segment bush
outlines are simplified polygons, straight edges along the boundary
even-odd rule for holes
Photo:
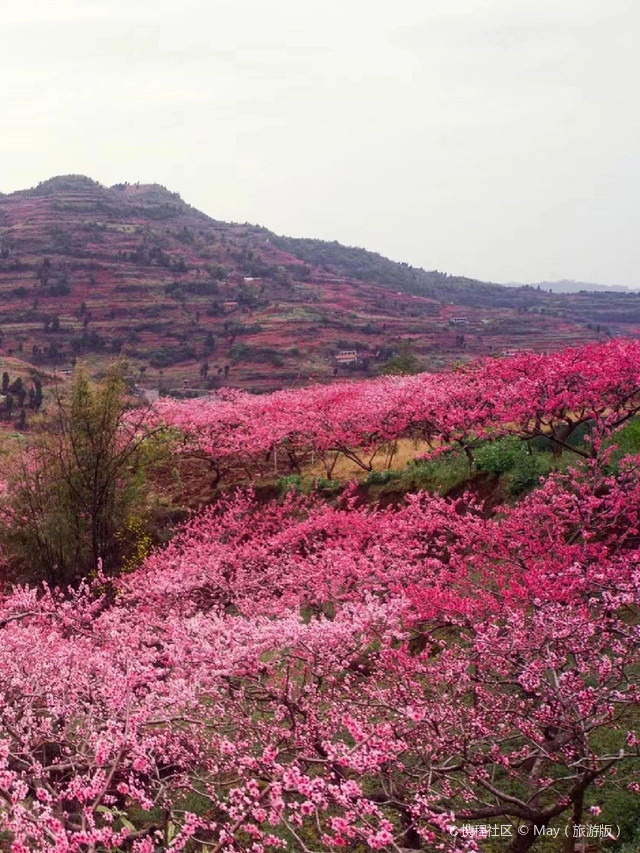
[[[538,448],[538,452],[534,452],[534,442],[541,443],[538,439],[527,443],[516,437],[506,437],[482,446],[475,452],[475,462],[478,470],[498,476],[507,475],[508,487],[509,492],[515,496],[521,494],[538,483],[540,477],[551,469],[551,457],[548,452],[552,446],[548,439],[541,437],[543,442],[548,442],[548,447],[543,444],[543,449]]]
[[[189,282],[173,282],[165,286],[165,293],[169,296],[177,295],[177,298],[182,298],[184,294],[199,295],[217,295],[219,292],[219,287],[217,283],[205,280],[187,281]]]
[[[69,295],[71,292],[71,288],[69,284],[65,282],[62,282],[47,286],[44,290],[45,294],[49,296],[58,296]]]
[[[323,490],[334,491],[342,489],[342,485],[339,481],[321,477],[316,479],[313,484],[315,490]]]
[[[491,474],[500,475],[512,469],[522,457],[527,457],[526,447],[520,439],[513,437],[507,437],[502,439],[483,445],[475,451],[475,462],[477,469]]]
[[[253,347],[240,343],[232,346],[229,354],[232,362],[235,363],[242,361],[261,363],[268,363],[275,367],[280,367],[284,365],[284,360],[280,353],[275,349],[270,347]]]
[[[276,485],[282,495],[292,492],[308,494],[313,491],[334,491],[342,489],[342,485],[339,481],[321,477],[312,479],[303,477],[297,474],[290,474],[278,477],[276,481]]]
[[[519,495],[538,484],[539,479],[544,472],[539,457],[533,454],[523,454],[521,457],[517,458],[511,472],[509,480],[509,491],[514,496]]]
[[[57,398],[50,422],[35,434],[27,448],[18,452],[11,464],[7,495],[0,506],[0,535],[12,568],[18,581],[43,579],[54,585],[75,585],[101,567],[106,574],[115,574],[125,565],[132,565],[143,550],[142,520],[146,507],[145,467],[149,459],[142,441],[142,424],[146,413],[131,417],[127,410],[126,385],[121,370],[111,370],[100,385],[93,387],[81,372],[77,372],[68,398]]]
[[[617,446],[615,453],[616,456],[622,456],[628,454],[635,454],[640,453],[640,418],[634,418],[628,422],[625,426],[611,436],[609,443]]]
[[[423,489],[437,492],[443,496],[469,479],[469,467],[465,454],[458,451],[449,451],[429,460],[415,460],[407,466],[406,470],[402,476],[403,483],[407,483],[411,489]]]
[[[290,475],[284,475],[277,478],[276,483],[277,488],[284,494],[294,491],[298,492],[302,491],[302,476],[295,474]]]
[[[385,471],[374,471],[370,472],[365,482],[367,486],[380,485],[384,485],[399,478],[400,474],[396,471],[387,470]]]

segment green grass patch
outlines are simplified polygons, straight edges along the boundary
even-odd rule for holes
[[[339,481],[321,477],[304,477],[298,474],[291,474],[278,477],[275,484],[282,496],[290,492],[297,492],[303,494],[309,494],[313,492],[336,493],[343,489],[343,484]]]

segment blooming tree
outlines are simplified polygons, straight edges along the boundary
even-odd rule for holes
[[[426,443],[427,453],[459,445],[472,460],[472,448],[479,440],[511,433],[525,439],[546,435],[557,449],[568,449],[585,457],[593,454],[567,443],[573,432],[582,424],[592,423],[597,433],[611,432],[640,410],[640,342],[617,340],[604,344],[593,344],[546,355],[527,353],[512,358],[484,360],[451,373],[397,377],[292,390],[261,396],[226,392],[204,399],[183,401],[161,400],[156,407],[156,422],[177,429],[182,437],[184,451],[207,459],[216,474],[215,481],[259,478],[273,472],[300,471],[311,461],[322,460],[329,477],[340,457],[348,458],[364,470],[372,470],[376,458],[386,450],[388,466],[392,463],[395,442],[405,436]]]
[[[0,713],[2,725],[1,820],[20,850],[181,849],[187,842],[217,850],[332,849],[362,844],[372,849],[462,849],[452,829],[461,822],[498,819],[533,829],[564,815],[580,822],[586,790],[615,774],[625,784],[637,784],[638,645],[640,461],[630,458],[617,476],[605,473],[598,461],[562,477],[557,475],[521,503],[489,518],[475,504],[416,495],[404,507],[384,510],[360,506],[349,494],[337,508],[299,497],[261,507],[241,494],[194,519],[176,540],[126,579],[114,604],[84,588],[71,597],[18,589],[3,602],[1,617]],[[510,850],[527,850],[535,835],[515,835]]]
[[[459,835],[461,825],[497,822],[511,829],[501,848],[516,853],[530,849],[545,828],[583,821],[587,800],[615,785],[640,793],[639,708],[640,638],[640,457],[626,457],[615,469],[597,436],[592,454],[564,474],[555,474],[521,502],[489,512],[469,495],[451,500],[419,492],[392,509],[363,505],[349,488],[333,506],[299,494],[261,504],[250,491],[231,493],[187,522],[168,546],[155,550],[138,569],[114,582],[101,577],[75,591],[27,588],[7,589],[0,600],[0,827],[14,853],[183,850],[225,853],[360,850],[483,850],[484,839]],[[249,464],[242,445],[252,429],[261,436],[253,455],[256,464],[287,440],[300,461],[309,448],[365,447],[377,417],[380,442],[413,428],[444,436],[435,414],[438,383],[448,386],[458,433],[450,426],[447,441],[485,433],[538,429],[515,405],[527,384],[537,387],[541,427],[553,430],[568,415],[595,419],[608,436],[633,410],[633,375],[612,377],[596,392],[568,382],[572,360],[554,362],[573,390],[551,395],[554,370],[543,387],[512,358],[432,381],[420,399],[404,382],[370,383],[365,393],[378,407],[372,422],[349,415],[349,385],[324,398],[322,388],[308,392],[314,406],[279,415],[277,403],[240,396],[195,407],[202,422],[201,441],[226,442],[219,458],[227,465]],[[627,345],[608,346],[605,360],[611,370]],[[316,424],[310,413],[320,409],[319,398],[333,401]],[[345,431],[329,445],[334,414]],[[391,415],[382,389],[392,393],[399,414]],[[481,380],[486,383],[491,409],[482,402]]]

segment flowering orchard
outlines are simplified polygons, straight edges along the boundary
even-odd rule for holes
[[[375,458],[385,456],[388,467],[392,464],[396,441],[404,436],[424,443],[431,453],[452,445],[462,447],[470,456],[477,440],[511,433],[525,440],[545,434],[558,450],[568,448],[588,457],[589,451],[577,450],[566,442],[578,426],[593,421],[597,430],[611,431],[640,410],[640,342],[615,340],[604,345],[594,344],[547,355],[523,354],[516,357],[484,361],[448,374],[423,374],[284,391],[261,397],[228,391],[209,398],[189,401],[159,400],[156,411],[158,423],[174,428],[182,438],[182,451],[208,459],[217,480],[251,479],[273,473],[299,472],[311,462],[322,462],[329,477],[341,456],[351,460],[364,470],[372,470]]]
[[[489,514],[469,496],[454,501],[419,492],[394,509],[363,505],[348,488],[335,505],[297,495],[260,505],[249,490],[228,496],[184,525],[173,541],[112,587],[100,580],[73,593],[17,587],[0,600],[0,826],[15,853],[184,850],[226,852],[376,850],[491,850],[479,835],[454,834],[462,825],[497,823],[515,828],[501,849],[515,853],[533,848],[543,828],[582,822],[591,802],[605,807],[609,789],[640,793],[640,457],[627,457],[616,467],[597,439],[592,453],[567,473],[555,474],[522,501]],[[526,429],[552,428],[564,418],[598,417],[605,432],[623,421],[635,398],[621,399],[625,377],[603,384],[600,403],[592,389],[557,395]],[[579,366],[565,353],[565,374],[576,387]],[[601,359],[617,363],[623,349],[607,345]],[[513,429],[523,408],[493,428]],[[550,369],[545,395],[560,375]],[[587,385],[596,353],[585,366]],[[229,418],[234,402],[223,401]]]

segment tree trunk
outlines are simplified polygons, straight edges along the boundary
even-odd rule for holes
[[[464,445],[464,452],[467,459],[468,466],[470,475],[472,473],[473,469],[474,462],[474,458],[473,453],[470,447]]]
[[[580,790],[573,801],[573,812],[568,827],[568,835],[565,841],[564,848],[564,853],[575,853],[576,847],[576,839],[573,830],[574,826],[580,826],[582,822],[584,799],[584,790]]]
[[[506,853],[525,853],[530,850],[541,836],[540,834],[536,834],[535,829],[539,833],[545,828],[546,822],[538,823],[526,823],[521,825],[516,832],[516,836],[507,849]],[[526,828],[526,833],[521,831]]]

